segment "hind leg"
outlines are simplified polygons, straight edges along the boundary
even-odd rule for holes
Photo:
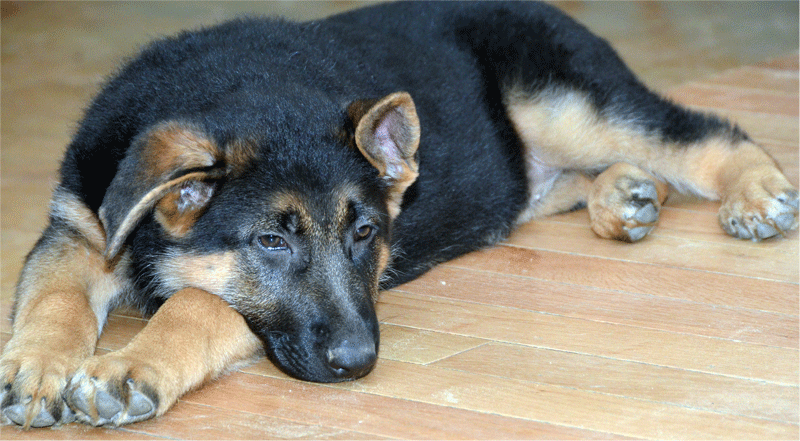
[[[712,116],[695,113],[658,98],[644,90],[637,91],[641,96],[622,111],[619,106],[600,108],[587,92],[563,86],[553,86],[536,92],[512,92],[507,99],[509,116],[527,150],[526,156],[550,168],[587,171],[604,170],[618,163],[628,163],[652,176],[654,181],[664,181],[677,190],[722,202],[718,218],[723,229],[734,237],[757,240],[779,235],[798,227],[798,192],[781,172],[774,160],[738,128]],[[601,227],[593,216],[593,226],[600,236],[632,240],[646,230],[636,230],[633,237],[617,228]],[[649,100],[648,105],[640,108],[635,106]],[[600,185],[595,191],[602,193]]]
[[[668,186],[650,174],[628,163],[617,163],[610,167],[594,179],[583,173],[574,171],[564,171],[555,179],[547,193],[538,198],[532,197],[528,207],[517,220],[518,224],[533,219],[586,207],[589,212],[592,229],[603,238],[634,242],[641,239],[652,230],[657,222],[661,207],[668,194]]]
[[[798,226],[798,192],[782,173],[775,162],[763,149],[749,141],[744,141],[737,145],[721,145],[713,143],[696,153],[695,167],[690,170],[693,184],[704,189],[708,188],[722,203],[719,212],[719,221],[722,228],[732,236],[744,239],[761,240],[784,234]],[[674,170],[673,173],[682,174],[684,170]]]
[[[494,82],[501,89],[506,115],[518,134],[528,161],[530,186],[534,189],[547,182],[553,170],[571,170],[597,174],[618,163],[629,163],[667,183],[679,192],[687,192],[710,199],[721,200],[720,222],[724,230],[735,237],[761,239],[777,235],[797,227],[798,203],[797,190],[788,182],[772,159],[739,128],[720,118],[683,108],[649,91],[625,65],[609,45],[555,10],[544,6],[530,7],[525,2],[486,8],[461,34],[483,67],[487,81]]]

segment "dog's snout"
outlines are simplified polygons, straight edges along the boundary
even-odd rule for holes
[[[327,352],[327,361],[334,374],[341,380],[349,380],[359,378],[369,373],[374,366],[377,360],[377,354],[376,343],[367,341],[357,342],[345,340],[339,344],[331,348]]]

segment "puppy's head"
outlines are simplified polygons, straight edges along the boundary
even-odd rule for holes
[[[406,93],[396,93],[379,100],[355,102],[346,110],[350,135],[341,137],[343,127],[306,139],[231,138],[222,145],[197,125],[174,121],[158,124],[139,137],[124,158],[100,208],[100,216],[107,233],[106,257],[113,260],[124,248],[152,271],[150,285],[163,298],[185,287],[198,287],[221,297],[245,317],[252,330],[263,339],[269,357],[288,374],[310,381],[329,382],[358,378],[371,371],[377,359],[379,335],[374,305],[381,276],[389,264],[391,221],[398,215],[403,194],[418,176],[415,155],[419,140],[419,124],[412,99]]]

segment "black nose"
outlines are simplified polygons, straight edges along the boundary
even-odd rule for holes
[[[346,340],[327,351],[327,361],[335,376],[342,380],[349,380],[358,378],[363,376],[370,372],[374,366],[377,360],[377,352],[375,342],[353,342]]]

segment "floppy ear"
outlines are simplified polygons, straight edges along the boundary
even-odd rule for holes
[[[135,140],[120,163],[117,172],[106,192],[98,213],[106,232],[105,258],[111,260],[118,254],[129,234],[150,211],[154,210],[156,219],[167,233],[175,237],[183,237],[206,207],[215,190],[215,181],[225,175],[225,152],[221,150],[198,129],[188,124],[176,122],[168,122],[156,126]]]
[[[399,214],[403,195],[406,190],[418,177],[418,166],[415,156],[420,141],[420,125],[415,106],[410,95],[405,92],[397,92],[376,101],[356,101],[349,106],[348,112],[355,125],[355,144],[366,158],[379,172],[389,185],[389,214],[393,218]]]

